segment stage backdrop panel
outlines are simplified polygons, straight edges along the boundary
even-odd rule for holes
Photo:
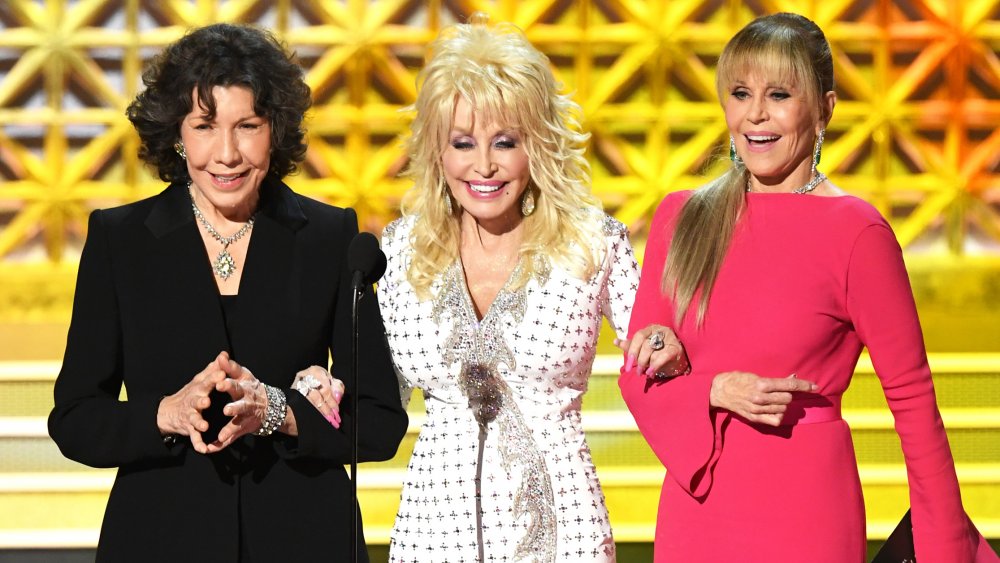
[[[838,185],[873,202],[890,218],[907,252],[943,257],[997,255],[1000,250],[1000,99],[1000,25],[998,0],[850,1],[591,1],[415,2],[401,1],[9,0],[0,5],[0,317],[9,320],[65,317],[70,303],[75,266],[90,210],[142,198],[162,188],[136,158],[137,140],[123,111],[141,85],[140,70],[159,49],[189,28],[219,21],[251,22],[271,28],[299,54],[316,101],[308,123],[310,148],[303,172],[288,181],[295,189],[333,204],[357,207],[365,228],[375,231],[396,216],[399,199],[409,183],[398,174],[406,164],[399,143],[410,117],[402,109],[414,100],[414,79],[427,46],[441,27],[481,10],[522,27],[537,46],[549,55],[556,73],[583,108],[583,125],[592,135],[588,152],[594,175],[594,189],[610,211],[630,227],[640,247],[651,212],[667,192],[698,186],[724,166],[726,130],[714,88],[714,64],[725,41],[754,15],[784,10],[799,11],[814,19],[827,32],[835,58],[839,101],[823,153],[822,167]]]

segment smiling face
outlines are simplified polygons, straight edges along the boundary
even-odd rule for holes
[[[237,86],[215,86],[212,90],[217,113],[210,118],[198,103],[197,91],[193,92],[192,110],[183,120],[180,127],[180,137],[185,149],[187,166],[199,205],[204,213],[212,213],[213,209],[206,209],[204,203],[210,204],[215,211],[231,220],[246,220],[255,210],[260,186],[268,171],[270,163],[271,131],[269,120],[255,113],[252,93],[248,88]]]
[[[530,180],[529,160],[524,148],[522,136],[518,131],[492,124],[486,124],[478,121],[471,105],[461,97],[456,104],[447,145],[442,156],[442,167],[447,184],[453,197],[465,213],[471,215],[479,224],[513,225],[521,221],[520,200]]]
[[[817,103],[793,83],[783,83],[758,74],[752,74],[732,81],[726,90],[723,104],[727,125],[736,145],[736,151],[755,180],[769,190],[789,191],[810,181],[812,156],[815,142],[820,130],[825,124]],[[824,104],[830,105],[826,115],[831,115],[834,98],[830,91],[824,98]]]

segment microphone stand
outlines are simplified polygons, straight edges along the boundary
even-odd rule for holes
[[[352,240],[348,248],[347,264],[352,273],[351,288],[353,296],[352,303],[351,386],[352,390],[350,404],[352,417],[350,426],[351,446],[350,478],[351,482],[351,559],[354,563],[358,562],[358,534],[360,509],[357,498],[357,467],[359,455],[359,397],[360,393],[359,380],[359,303],[368,287],[384,273],[386,266],[385,256],[379,248],[377,239],[371,233],[359,232]]]
[[[351,559],[354,563],[358,562],[358,514],[359,508],[357,498],[358,431],[358,396],[359,392],[358,373],[358,351],[359,347],[358,312],[358,304],[366,288],[364,284],[362,272],[355,272],[352,287],[353,298],[352,303],[352,372],[351,415],[351,456],[350,469],[351,491]]]

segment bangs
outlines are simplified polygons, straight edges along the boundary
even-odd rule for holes
[[[801,91],[808,100],[818,102],[820,95],[820,83],[812,68],[807,51],[795,42],[793,37],[771,37],[765,42],[755,42],[753,37],[747,37],[744,41],[734,42],[723,54],[718,63],[716,88],[720,101],[724,101],[728,93],[737,82],[753,75],[784,87]]]
[[[455,94],[452,100],[453,105],[447,113],[450,127],[454,112],[454,105],[462,98],[472,107],[476,122],[485,125],[495,125],[502,129],[524,132],[525,128],[532,122],[531,115],[540,116],[542,109],[538,103],[532,103],[541,98],[540,93],[530,93],[523,83],[519,83],[513,76],[506,75],[472,73],[456,77]]]

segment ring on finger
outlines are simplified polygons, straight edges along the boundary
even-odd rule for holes
[[[657,351],[664,349],[665,343],[663,333],[657,330],[648,337],[648,342],[652,350]]]
[[[311,374],[307,374],[301,379],[300,379],[293,384],[292,388],[304,396],[308,396],[309,391],[319,389],[321,386],[320,382],[313,376]]]

